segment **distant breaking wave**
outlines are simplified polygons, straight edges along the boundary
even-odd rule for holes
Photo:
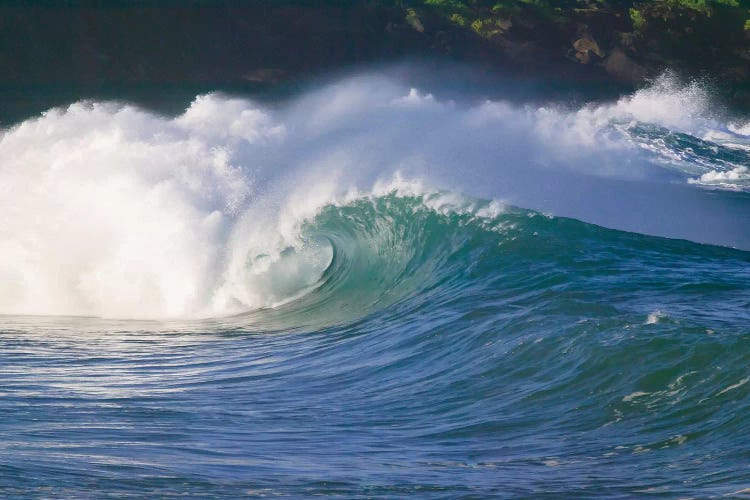
[[[332,306],[327,322],[359,315],[440,281],[450,282],[450,275],[509,238],[533,235],[531,219],[548,220],[539,213],[571,217],[613,228],[750,249],[750,220],[728,216],[749,206],[750,125],[726,122],[710,114],[711,98],[699,84],[682,85],[667,77],[617,102],[574,109],[477,100],[473,105],[462,105],[384,78],[367,75],[346,79],[287,102],[265,107],[249,100],[217,94],[199,95],[182,115],[166,118],[124,103],[78,102],[23,122],[1,133],[0,145],[0,314],[87,315],[120,318],[203,318],[245,313],[294,303],[297,311]],[[473,246],[485,233],[505,236],[487,248]]]

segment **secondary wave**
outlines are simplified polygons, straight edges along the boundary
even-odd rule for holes
[[[709,116],[710,96],[698,85],[683,86],[668,78],[617,102],[572,109],[557,105],[538,107],[480,100],[464,106],[383,78],[368,75],[350,78],[270,107],[221,94],[200,95],[181,116],[165,117],[122,103],[79,102],[21,123],[1,133],[0,148],[0,313],[76,315],[134,318],[219,316],[278,306],[293,300],[324,300],[326,290],[342,276],[360,276],[340,286],[358,307],[336,306],[359,314],[427,285],[452,252],[423,261],[429,217],[450,213],[494,221],[503,202],[628,230],[750,248],[750,219],[741,216],[748,203],[747,157],[750,141],[745,126]],[[380,207],[407,198],[420,200],[405,214]],[[357,238],[345,235],[355,227],[331,224],[333,214],[358,226]],[[705,187],[727,189],[727,195],[714,196]],[[367,217],[349,213],[353,209],[371,211]],[[384,224],[398,215],[399,226]]]

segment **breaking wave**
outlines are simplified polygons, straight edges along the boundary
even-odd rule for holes
[[[486,229],[504,227],[503,206],[520,206],[537,213],[571,217],[617,229],[750,249],[750,219],[730,216],[748,207],[750,144],[749,126],[712,116],[710,95],[697,84],[682,85],[668,77],[616,102],[572,108],[557,105],[535,106],[484,100],[462,105],[378,76],[367,75],[346,79],[280,104],[261,105],[251,100],[219,94],[199,95],[184,113],[175,117],[161,116],[128,104],[84,101],[48,111],[3,131],[0,143],[0,314],[83,315],[126,318],[216,317],[281,306],[327,289],[347,267],[349,277],[340,292],[363,304],[357,311],[427,285],[450,259],[451,252],[420,261],[432,249],[424,246],[433,217],[458,217],[452,224],[465,225],[467,216]],[[443,245],[451,245],[450,232],[440,231]]]

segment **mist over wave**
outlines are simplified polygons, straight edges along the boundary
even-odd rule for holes
[[[88,315],[127,318],[199,317],[220,316],[283,304],[320,287],[346,242],[308,226],[327,207],[348,207],[360,200],[381,200],[388,196],[415,197],[426,207],[439,213],[469,213],[495,221],[506,203],[615,228],[750,249],[750,218],[740,215],[748,206],[750,138],[748,127],[712,115],[711,96],[697,84],[683,85],[666,76],[650,87],[612,103],[570,108],[563,105],[534,106],[478,99],[472,104],[457,103],[387,78],[365,75],[345,79],[278,104],[262,105],[247,99],[217,94],[199,95],[182,115],[167,118],[124,103],[78,102],[23,122],[1,133],[0,147],[0,314]]]

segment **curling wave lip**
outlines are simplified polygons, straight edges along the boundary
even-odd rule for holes
[[[514,205],[629,231],[750,249],[750,220],[744,170],[747,138],[742,124],[725,123],[709,114],[710,95],[698,85],[681,85],[669,77],[615,102],[572,109],[559,106],[530,107],[501,101],[460,105],[386,79],[363,74],[311,91],[289,101],[263,106],[246,99],[216,94],[201,95],[178,117],[159,116],[129,105],[83,101],[5,129],[0,140],[0,312],[10,314],[54,314],[133,318],[211,317],[278,305],[314,285],[328,265],[331,251],[303,239],[300,227],[327,207],[399,189],[404,185],[418,186],[422,193],[451,192],[457,197],[505,201]],[[729,188],[717,195],[714,188]]]

